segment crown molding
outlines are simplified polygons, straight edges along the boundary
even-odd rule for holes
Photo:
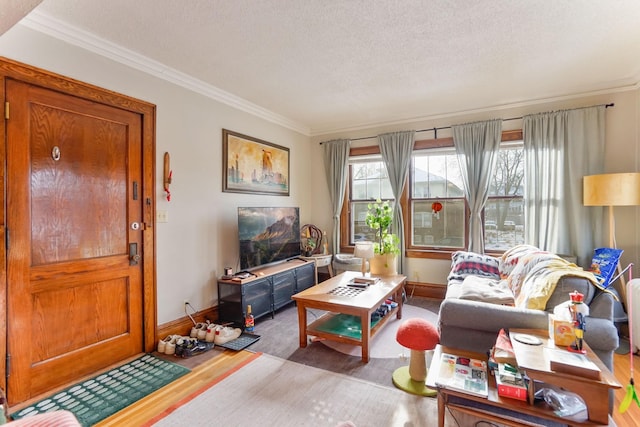
[[[66,42],[164,80],[205,96],[236,109],[297,132],[305,136],[309,136],[310,131],[309,127],[266,109],[237,96],[216,87],[121,46],[108,41],[37,10],[34,11],[21,20],[19,24],[52,37]]]
[[[516,108],[526,107],[555,102],[560,102],[574,99],[600,95],[637,90],[640,90],[640,77],[635,83],[629,84],[622,83],[618,86],[597,90],[561,96],[542,98],[504,104],[499,104],[481,108],[456,111],[434,115],[418,116],[397,119],[384,122],[369,122],[354,126],[345,127],[323,128],[311,129],[310,137],[318,137],[329,136],[342,133],[342,134],[379,128],[410,124],[421,122],[425,122],[489,112],[493,112]]]

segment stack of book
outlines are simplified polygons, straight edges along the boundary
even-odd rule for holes
[[[519,400],[526,401],[528,397],[527,380],[515,366],[507,363],[498,363],[498,368],[494,371],[498,393],[499,396],[517,399]]]

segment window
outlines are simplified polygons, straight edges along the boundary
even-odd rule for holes
[[[524,170],[522,141],[518,143],[502,144],[496,164],[496,170],[489,189],[489,196],[484,210],[485,238],[485,250],[490,251],[503,251],[515,245],[524,243],[524,213],[523,190]]]
[[[460,167],[454,147],[424,149],[414,153],[410,175],[410,197],[408,203],[411,221],[410,234],[407,238],[411,249],[416,250],[452,251],[466,248],[468,229],[468,207],[465,199]],[[490,183],[489,194],[484,213],[485,250],[499,252],[524,242],[524,221],[523,188],[524,170],[522,141],[502,143],[498,156],[495,173]]]
[[[353,245],[355,242],[364,240],[373,241],[375,237],[373,232],[367,225],[365,221],[368,208],[368,204],[373,202],[378,199],[393,201],[393,196],[386,168],[379,156],[368,159],[360,159],[350,162],[350,179],[349,202],[349,245]]]
[[[398,201],[403,209],[405,224],[405,242],[408,256],[417,257],[444,257],[446,253],[467,248],[468,221],[469,211],[465,198],[461,170],[452,140],[440,139],[417,141],[410,168],[409,181],[402,198]],[[490,183],[488,199],[483,213],[485,244],[486,251],[499,252],[524,242],[524,204],[523,200],[524,178],[524,156],[521,131],[505,131],[497,160],[495,173]],[[356,241],[373,239],[373,234],[365,222],[367,205],[377,199],[394,201],[385,165],[375,149],[368,147],[366,151],[351,156],[349,164],[349,182],[342,214],[341,246],[353,246]]]
[[[411,212],[411,227],[410,246],[438,249],[464,249],[466,238],[466,207],[460,168],[455,151],[451,149],[443,149],[424,150],[415,154],[412,159],[411,170],[411,196],[409,205]]]

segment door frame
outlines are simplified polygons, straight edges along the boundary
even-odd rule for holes
[[[0,357],[7,355],[7,290],[6,207],[6,186],[8,178],[6,172],[6,87],[6,79],[13,79],[95,102],[119,108],[139,114],[142,121],[142,181],[140,186],[143,204],[143,248],[141,256],[142,267],[143,307],[143,351],[151,352],[155,349],[157,321],[156,286],[156,252],[155,211],[156,207],[155,192],[155,127],[156,105],[66,77],[35,67],[0,57],[0,94],[2,117],[0,121],[0,133],[4,142],[0,145],[0,214]],[[7,357],[0,361],[0,387],[6,391]]]

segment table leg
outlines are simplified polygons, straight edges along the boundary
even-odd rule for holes
[[[403,291],[404,287],[401,287],[394,295],[394,299],[397,303],[398,305],[398,309],[396,315],[397,320],[402,318],[403,297]]]
[[[443,394],[438,390],[437,397],[437,401],[438,423],[438,427],[444,427],[445,417],[445,400]]]
[[[361,316],[361,327],[362,333],[361,337],[362,351],[362,356],[363,362],[368,363],[369,359],[371,328],[370,317],[370,313],[364,312]]]
[[[297,304],[298,315],[299,327],[299,342],[300,348],[305,348],[307,345],[307,313],[306,306],[302,302],[298,301]]]
[[[327,265],[327,267],[328,271],[331,278],[334,277],[334,273],[331,262]]]

